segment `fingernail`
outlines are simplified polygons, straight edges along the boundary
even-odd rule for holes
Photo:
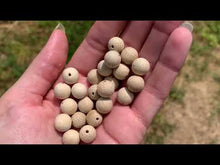
[[[59,24],[55,27],[55,30],[58,29],[64,32],[65,34],[65,28],[61,23],[57,23]]]
[[[181,26],[187,29],[191,32],[193,31],[193,25],[192,24],[188,22],[184,22]]]

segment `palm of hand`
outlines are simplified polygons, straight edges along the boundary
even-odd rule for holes
[[[97,135],[96,140],[92,143],[140,143],[151,121],[165,99],[178,72],[183,64],[190,46],[192,38],[191,33],[186,29],[181,27],[177,28],[182,22],[131,22],[128,24],[122,20],[121,22],[96,22],[91,29],[87,37],[80,46],[67,66],[72,66],[77,68],[80,73],[80,82],[88,85],[86,76],[89,70],[95,68],[97,64],[103,57],[106,51],[106,43],[111,37],[115,36],[121,32],[121,36],[127,45],[134,47],[139,51],[139,56],[147,58],[149,60],[152,69],[149,74],[145,77],[146,85],[145,89],[138,95],[131,106],[122,106],[115,101],[115,95],[113,98],[114,106],[110,114],[104,117],[103,123],[97,129]],[[54,125],[55,116],[60,113],[59,105],[60,101],[54,97],[52,84],[56,79],[56,82],[62,81],[60,74],[65,64],[68,47],[67,40],[64,33],[60,30],[55,30],[44,48],[19,80],[0,100],[0,130],[1,134],[0,143],[62,143],[62,135],[55,130]]]

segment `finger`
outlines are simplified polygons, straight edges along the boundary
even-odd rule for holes
[[[153,22],[154,21],[131,21],[126,27],[124,31],[121,36],[121,37],[124,41],[125,42],[125,46],[129,46],[133,47],[138,51],[140,50],[151,29]]]
[[[118,103],[117,102],[111,112],[105,117],[102,125],[103,125],[105,131],[109,136],[113,140],[117,143],[126,144],[137,144],[141,142],[144,136],[146,129],[145,125],[142,122],[130,108],[129,106],[123,106]]]
[[[88,72],[92,69],[97,67],[98,62],[102,59],[107,49],[107,44],[109,40],[111,37],[119,35],[123,30],[127,23],[126,21],[96,21],[94,25],[91,28],[87,36],[74,54],[70,61],[67,65],[66,67],[75,67],[80,73],[79,83],[83,83],[86,85],[88,84],[87,79],[86,77]],[[52,101],[55,105],[57,103],[57,99],[54,96],[53,90],[50,90],[44,99]],[[55,83],[54,86],[58,83],[63,81],[61,75]]]
[[[151,31],[142,48],[140,52],[140,57],[142,57],[146,58],[149,62],[151,66],[151,70],[153,70],[153,68],[160,55],[162,50],[163,50],[164,46],[166,43],[168,38],[172,31],[178,27],[183,21],[156,21]]]
[[[99,126],[96,130],[96,138],[93,143],[94,144],[118,144],[118,142],[109,135],[104,128],[103,124]]]
[[[68,44],[66,36],[64,31],[57,29],[55,30],[54,30],[45,46],[38,55],[33,61],[16,84],[15,83],[16,87],[21,88],[25,90],[32,93],[40,96],[44,96],[50,88],[53,83],[58,77],[64,66],[67,58],[68,46]]]
[[[107,50],[107,44],[110,38],[116,36],[118,36],[123,30],[127,23],[126,21],[96,21],[95,23],[90,30],[87,36],[83,41],[75,53],[67,66],[73,66],[77,69],[84,75],[88,75],[87,74],[90,70],[97,67],[98,62],[102,59],[105,54]]]
[[[132,108],[137,115],[144,124],[148,127],[153,118],[157,111],[160,107],[165,99],[168,95],[172,85],[175,80],[177,75],[179,71],[183,65],[185,60],[192,41],[192,35],[190,31],[183,27],[180,27],[173,31],[168,40],[166,44],[159,60],[156,64],[155,67],[146,83],[145,89],[138,95],[132,106]]]

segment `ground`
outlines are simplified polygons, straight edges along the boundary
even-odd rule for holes
[[[194,29],[193,34],[194,40],[185,64],[178,76],[171,91],[169,96],[156,116],[146,134],[145,143],[150,144],[211,144],[220,143],[220,115],[220,46],[220,21],[193,21]],[[0,96],[18,79],[46,42],[53,29],[59,21],[2,21],[0,23]],[[69,59],[83,39],[86,35],[93,22],[94,21],[60,21],[65,25],[69,43]]]

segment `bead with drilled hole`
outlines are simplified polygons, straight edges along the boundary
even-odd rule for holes
[[[127,81],[127,88],[132,92],[136,92],[134,93],[139,92],[144,88],[145,82],[144,84],[144,79],[140,76],[132,75],[134,76],[130,76]]]
[[[115,90],[115,86],[111,81],[107,80],[104,80],[102,81],[98,84],[97,89],[98,94],[102,97],[108,98],[109,97],[113,94]]]
[[[117,68],[113,70],[113,74],[115,77],[116,78],[119,80],[124,80],[128,77],[130,70],[126,65],[122,64],[120,64]]]
[[[65,113],[69,115],[70,115],[74,114],[77,110],[77,105],[76,101],[70,98],[66,98],[68,99],[63,100],[60,105],[61,112]]]
[[[132,67],[131,68],[133,73],[137,75],[143,76],[144,75],[149,71],[150,67],[150,63],[144,58],[138,58],[134,60],[132,64]]]
[[[119,37],[114,37],[110,39],[108,43],[108,49],[111,50],[115,50],[119,52],[120,52],[124,49],[124,45],[125,45],[123,40]]]
[[[71,129],[69,130],[64,133],[62,138],[63,144],[79,144],[80,141],[79,132],[73,129]]]
[[[84,113],[80,112],[75,112],[77,113],[73,114],[71,118],[72,118],[72,121],[73,127],[78,128],[80,128],[86,124],[86,115]]]
[[[97,84],[103,80],[102,76],[99,74],[97,69],[93,69],[89,71],[87,75],[87,80],[88,78],[89,83],[93,85],[93,84]]]
[[[80,99],[84,98],[87,94],[87,89],[85,85],[81,83],[77,83],[73,85],[72,88],[72,94],[75,98]]]
[[[131,65],[134,60],[138,58],[138,54],[137,50],[131,47],[126,47],[121,53],[122,62],[128,65]]]
[[[99,96],[100,97],[97,91],[97,86],[99,85],[95,84],[91,86],[90,86],[88,90],[88,95],[90,98],[90,99],[94,100],[98,100]]]
[[[123,105],[127,105],[131,104],[134,98],[134,94],[131,92],[125,87],[124,87],[120,89],[117,94],[117,101]]]
[[[94,104],[92,100],[87,96],[86,97],[79,101],[78,103],[78,107],[80,111],[84,113],[88,113],[89,111],[93,109]]]
[[[107,77],[105,76],[110,76],[112,73],[112,69],[108,68],[104,62],[104,60],[103,60],[99,62],[97,67],[98,73],[102,76]]]
[[[89,125],[86,125],[84,126],[80,129],[79,134],[81,140],[86,143],[90,143],[95,140],[96,136],[96,130],[93,126]]]
[[[70,84],[70,85],[75,83],[78,82],[79,77],[79,73],[75,68],[71,67],[64,69],[63,73],[62,71],[62,76],[65,83]]]
[[[96,102],[96,108],[98,112],[102,114],[106,114],[110,112],[113,106],[113,103],[111,99],[109,98],[104,98],[100,97]]]
[[[71,90],[70,86],[64,83],[58,83],[54,88],[54,93],[56,98],[61,99],[65,99],[69,97],[71,93]]]
[[[55,126],[56,130],[60,132],[64,132],[70,129],[72,124],[72,122],[71,117],[67,114],[60,114],[56,116],[55,121]]]
[[[104,61],[106,65],[108,68],[113,68],[111,69],[118,67],[121,62],[121,58],[120,54],[116,51],[114,50],[110,50],[112,51],[109,51],[105,54],[104,59]]]
[[[96,110],[93,110],[89,111],[89,112],[86,117],[86,120],[88,124],[94,127],[95,127],[99,126],[102,122],[103,119],[101,114],[99,114]]]

